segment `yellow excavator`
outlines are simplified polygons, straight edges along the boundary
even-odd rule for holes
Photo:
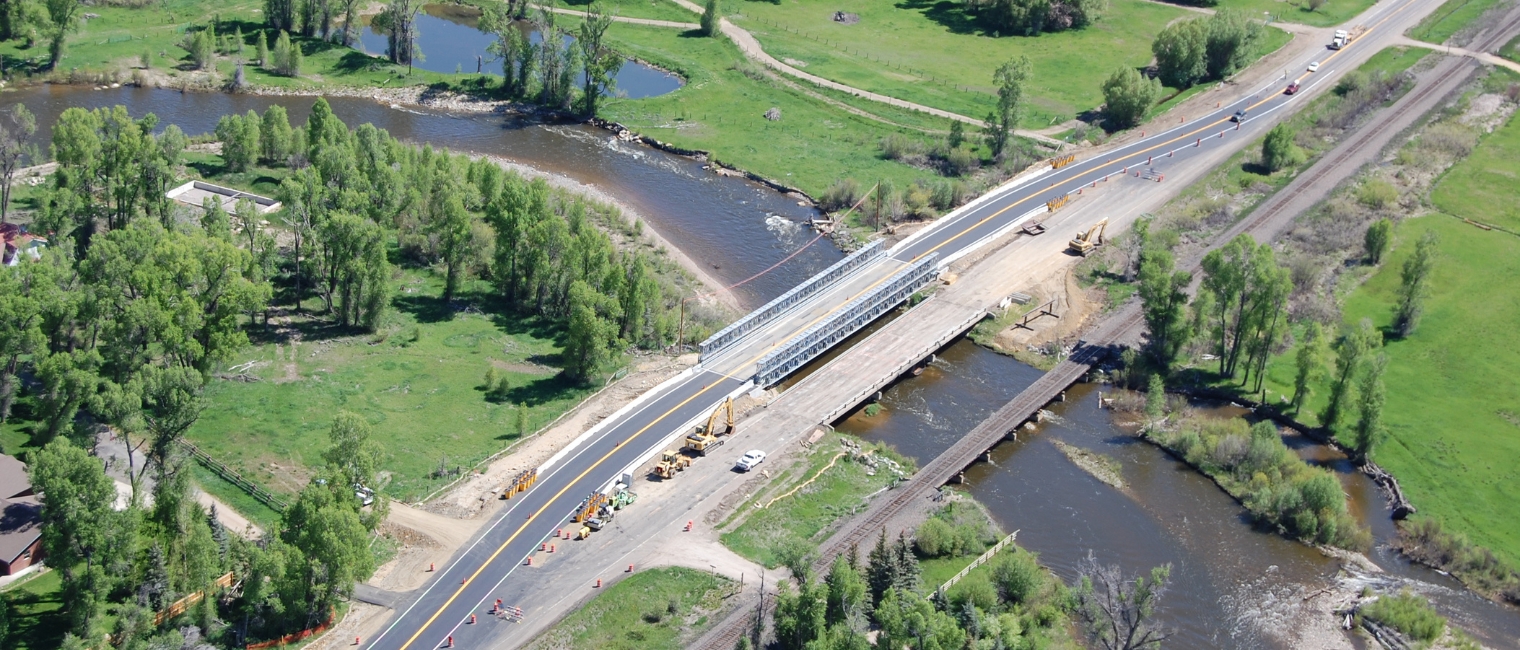
[[[1068,243],[1071,250],[1085,257],[1103,243],[1103,235],[1106,228],[1107,218],[1104,218],[1087,231],[1080,234]]]
[[[724,441],[718,436],[734,433],[734,417],[732,401],[730,397],[712,413],[706,425],[698,428],[697,431],[687,436],[684,450],[700,456],[705,456],[709,450],[722,445]],[[720,431],[717,429],[719,416],[726,411],[726,427]]]
[[[690,459],[673,450],[667,450],[663,452],[661,460],[654,468],[653,473],[662,479],[672,479],[679,472],[683,470],[691,464]]]

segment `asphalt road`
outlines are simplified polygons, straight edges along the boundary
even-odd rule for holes
[[[1168,165],[1221,146],[1240,147],[1240,139],[1261,136],[1271,114],[1314,93],[1321,80],[1335,77],[1342,56],[1368,41],[1365,35],[1342,50],[1322,50],[1319,73],[1308,73],[1306,60],[1288,76],[1301,82],[1301,92],[1290,96],[1282,92],[1290,79],[1271,81],[1233,103],[1148,138],[1004,186],[965,209],[948,216],[894,247],[887,259],[853,274],[781,319],[699,366],[694,373],[651,391],[625,413],[603,422],[592,435],[540,471],[539,482],[518,496],[397,615],[383,632],[363,645],[374,650],[434,649],[447,646],[476,647],[485,645],[495,627],[469,624],[472,613],[484,621],[503,585],[539,546],[562,529],[577,506],[594,490],[609,484],[622,470],[659,451],[728,396],[745,389],[759,357],[859,295],[886,281],[902,265],[936,252],[945,263],[1016,226],[1050,200],[1072,194],[1121,174],[1135,174],[1151,168],[1162,173]],[[1420,0],[1387,3],[1361,18],[1371,33]],[[725,448],[714,457],[697,461],[728,463],[746,450]],[[1237,110],[1247,111],[1241,123],[1230,120]]]

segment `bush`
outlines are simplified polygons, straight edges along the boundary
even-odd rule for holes
[[[952,602],[959,608],[968,602],[978,608],[985,611],[994,611],[999,603],[998,591],[984,573],[978,572],[969,575],[956,585],[953,590]]]
[[[933,558],[952,554],[956,542],[954,530],[950,524],[938,517],[930,517],[921,524],[915,533],[915,545],[920,555],[927,558]]]
[[[958,147],[948,151],[945,156],[945,174],[949,176],[961,176],[975,170],[980,164],[980,159],[973,151],[966,147]]]
[[[1430,643],[1441,637],[1445,630],[1447,621],[1434,611],[1425,599],[1406,590],[1396,596],[1383,596],[1359,609],[1359,613],[1367,619],[1394,628],[1404,635],[1419,641]]]
[[[969,189],[965,183],[960,181],[948,181],[935,184],[930,199],[931,204],[942,210],[950,210],[965,202],[969,193]]]
[[[1358,201],[1369,208],[1378,209],[1384,209],[1398,202],[1398,190],[1389,182],[1380,178],[1374,178],[1366,181],[1358,189],[1356,195]]]
[[[1102,90],[1105,100],[1104,113],[1108,122],[1107,129],[1116,130],[1135,125],[1162,94],[1161,82],[1156,79],[1149,79],[1133,68],[1125,66],[1116,70],[1103,85]]]
[[[1037,593],[1042,580],[1041,570],[1037,562],[1037,556],[1028,552],[1001,553],[994,562],[993,571],[993,580],[1002,599],[1009,604],[1027,604]]]
[[[860,198],[862,190],[859,182],[851,178],[847,178],[834,181],[819,200],[819,207],[827,212],[831,212],[848,208],[856,203]]]

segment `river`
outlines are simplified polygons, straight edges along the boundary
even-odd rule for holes
[[[1067,392],[1068,400],[1049,407],[1056,417],[994,449],[990,462],[977,463],[965,472],[967,490],[988,507],[1005,531],[1019,530],[1018,544],[1040,554],[1041,561],[1070,583],[1078,562],[1091,552],[1104,564],[1119,564],[1130,575],[1164,563],[1172,564],[1172,583],[1159,614],[1177,633],[1165,646],[1177,648],[1311,648],[1296,635],[1309,615],[1303,600],[1338,579],[1385,589],[1410,588],[1430,598],[1443,613],[1490,648],[1520,648],[1520,610],[1483,600],[1435,572],[1406,563],[1385,547],[1395,531],[1385,503],[1373,484],[1336,451],[1296,435],[1285,441],[1301,455],[1335,470],[1352,499],[1352,511],[1373,529],[1377,549],[1367,555],[1387,573],[1338,575],[1341,564],[1314,549],[1255,526],[1243,508],[1207,478],[1116,424],[1111,411],[1097,407],[1097,393],[1113,387],[1081,383]],[[881,413],[867,418],[860,409],[836,424],[839,430],[888,444],[922,464],[939,453],[1041,375],[1040,371],[962,339],[945,350],[920,376],[905,379],[883,392]],[[1097,480],[1070,462],[1051,440],[1099,452],[1121,463],[1125,486],[1121,491]],[[1200,404],[1222,416],[1241,416],[1243,409]]]
[[[464,114],[386,105],[363,98],[330,97],[334,113],[352,127],[369,122],[406,141],[465,152],[494,155],[595,187],[637,210],[660,236],[708,270],[720,282],[731,285],[766,270],[815,238],[805,224],[817,211],[762,185],[740,178],[719,176],[692,159],[617,140],[604,130],[577,124],[550,124],[520,116]],[[126,87],[99,90],[75,86],[44,85],[0,93],[0,105],[22,103],[38,117],[37,142],[47,143],[58,114],[70,107],[97,108],[123,104],[135,118],[151,112],[160,117],[160,125],[177,124],[189,135],[211,132],[221,115],[259,111],[275,103],[286,107],[294,124],[304,123],[314,98],[190,92],[166,89]],[[843,254],[826,239],[819,240],[786,264],[733,291],[745,308],[757,307],[842,258]]]

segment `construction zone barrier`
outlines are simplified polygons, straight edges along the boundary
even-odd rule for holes
[[[574,522],[581,523],[596,516],[602,506],[608,503],[608,499],[606,495],[600,492],[593,492],[587,499],[582,502],[573,518]]]
[[[1068,155],[1052,159],[1050,163],[1052,169],[1059,169],[1070,164],[1075,161],[1075,154],[1068,154]]]
[[[333,625],[336,610],[330,610],[327,620],[316,627],[283,636],[277,639],[244,645],[246,650],[261,650],[267,648],[279,647],[302,641],[325,632]]]
[[[537,467],[519,473],[512,482],[503,487],[499,498],[504,500],[524,491],[537,481]]]
[[[1049,211],[1053,212],[1067,204],[1071,200],[1071,195],[1068,194],[1048,201],[1046,205]]]

